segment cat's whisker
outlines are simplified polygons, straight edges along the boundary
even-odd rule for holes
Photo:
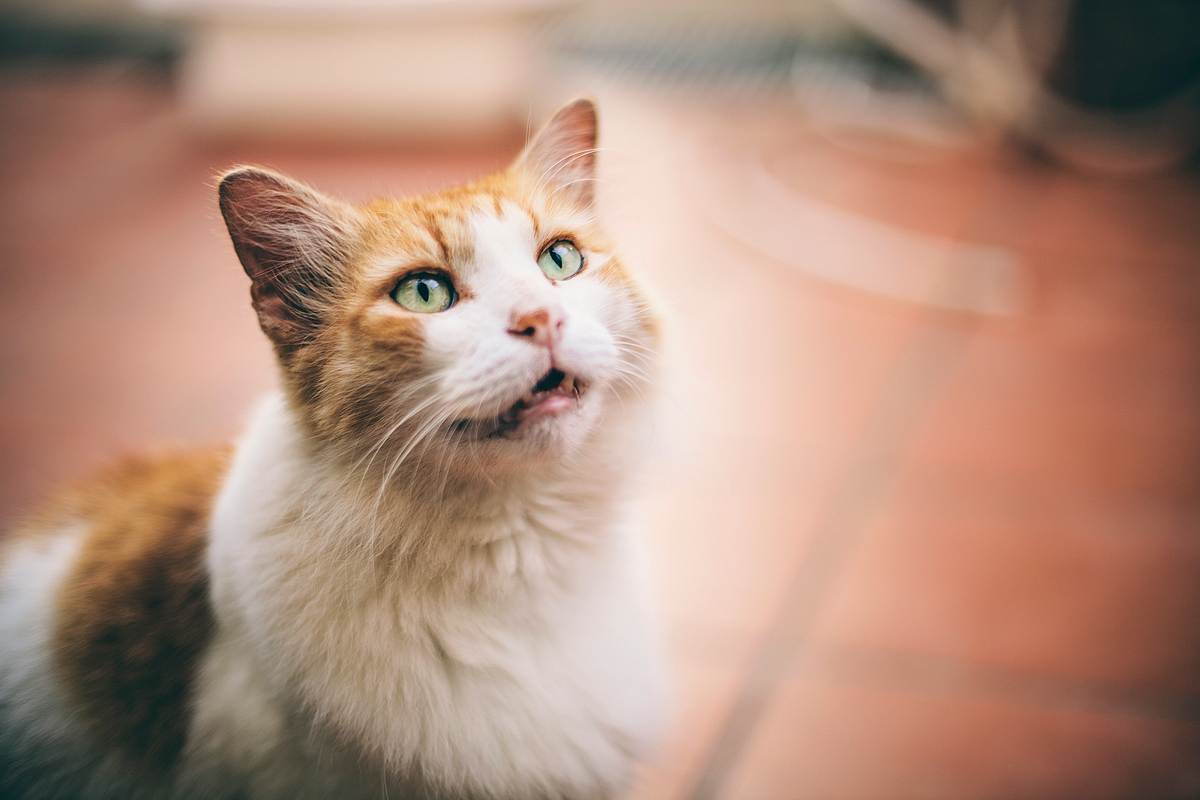
[[[443,420],[445,416],[435,416],[431,419],[426,421],[411,438],[408,443],[393,460],[384,474],[377,492],[373,509],[372,519],[376,519],[379,506],[396,472],[416,447],[436,429],[438,423]]]
[[[591,183],[598,184],[604,182],[603,179],[592,177],[582,177],[573,179],[569,181],[558,183],[549,191],[550,196],[554,197],[563,192],[567,192],[572,186],[583,183]]]
[[[574,150],[562,156],[545,167],[538,175],[537,192],[543,191],[548,181],[553,180],[562,170],[567,168],[579,159],[598,154],[602,149],[598,147],[592,147]]]
[[[381,449],[400,428],[411,419],[438,401],[439,397],[435,395],[428,398],[395,422],[370,451],[370,458],[362,471],[360,481],[365,478],[376,456]],[[357,471],[358,466],[361,462],[361,458],[350,471]]]
[[[577,161],[602,152],[604,148],[590,147],[577,150],[562,157],[548,166],[539,176],[536,183],[535,194],[545,193],[547,187],[551,184],[562,171],[570,167]]]

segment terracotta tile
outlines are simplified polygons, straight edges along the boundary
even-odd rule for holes
[[[87,153],[81,151],[80,144],[109,140],[127,133],[130,128],[170,112],[172,97],[168,83],[144,77],[132,80],[122,80],[102,71],[74,70],[6,70],[0,81],[0,101],[5,109],[20,109],[20,113],[6,113],[0,137],[0,155],[6,180],[45,180],[48,170],[57,170],[66,161],[73,167],[87,166]]]
[[[857,144],[808,135],[763,148],[760,163],[780,180],[818,201],[891,226],[934,237],[964,238],[988,244],[1010,244],[1016,242],[1029,216],[1037,211],[1041,189],[1048,179],[1045,169],[1012,154],[980,145],[942,151],[914,146]]]
[[[1074,338],[1125,338],[1135,341],[1146,339],[1152,342],[1173,336],[1190,343],[1200,325],[1200,273],[1191,261],[1180,260],[1118,259],[1107,253],[1099,253],[1085,258],[1078,256],[1066,257],[1042,250],[1024,249],[1022,255],[1031,287],[1028,312],[1033,329],[1047,335]]]
[[[689,199],[695,170],[677,156],[685,147],[681,131],[658,131],[637,129],[638,147],[622,146],[622,135],[632,141],[634,131],[615,131],[611,181],[605,184],[618,234],[631,269],[650,283],[665,314],[666,376],[661,382],[662,420],[647,478],[654,554],[670,625],[680,629],[712,628],[757,633],[763,629],[811,539],[813,515],[832,484],[840,479],[899,357],[911,346],[924,320],[912,307],[875,301],[811,281],[800,272],[765,260],[728,239]]]
[[[671,661],[672,692],[674,708],[664,741],[656,756],[640,768],[636,783],[628,795],[628,800],[666,800],[684,796],[733,700],[742,672],[742,665],[737,659],[712,652],[676,652]]]
[[[1200,184],[1189,174],[1147,176],[1122,179],[1082,176],[1063,169],[1042,188],[1038,214],[1032,217],[1020,240],[1022,244],[1060,256],[1083,259],[1102,258],[1128,264],[1165,263],[1194,266],[1196,253],[1200,248],[1200,229],[1195,224],[1195,213],[1200,204]]]
[[[815,518],[826,494],[844,477],[850,455],[863,435],[866,418],[890,377],[895,359],[914,334],[911,322],[873,315],[869,309],[796,292],[790,303],[797,313],[771,313],[762,325],[773,330],[748,349],[740,338],[704,329],[680,315],[669,334],[680,342],[669,357],[661,427],[662,444],[655,448],[645,480],[655,491],[647,493],[657,563],[663,567],[663,585],[672,620],[761,631],[811,538]]]
[[[694,199],[697,192],[714,190],[694,168],[695,146],[683,132],[631,112],[614,114],[629,130],[616,129],[605,184],[611,226],[621,242],[624,260],[653,290],[655,300],[664,312],[668,352],[664,399],[674,414],[682,411],[687,435],[706,440],[711,437],[760,440],[768,447],[784,440],[806,446],[844,447],[847,437],[857,434],[863,412],[873,405],[878,383],[898,354],[903,352],[924,320],[919,311],[908,305],[874,301],[868,296],[827,286],[731,238]]]
[[[672,352],[664,397],[660,436],[643,481],[655,490],[646,493],[655,562],[660,567],[660,585],[672,624],[759,631],[781,600],[788,580],[808,546],[823,498],[848,469],[848,455],[863,434],[864,419],[889,376],[895,356],[907,343],[912,331],[907,323],[873,317],[869,310],[796,295],[793,304],[803,312],[769,321],[778,334],[760,340],[752,353],[710,331],[685,327],[671,332],[687,345]]]
[[[810,471],[806,474],[774,454],[744,447],[726,447],[723,464],[702,460],[676,469],[657,459],[647,483],[656,488],[645,498],[647,529],[660,604],[667,625],[673,632],[700,629],[738,632],[750,636],[761,633],[786,590],[788,580],[810,541],[813,510],[818,506],[824,480]]]
[[[803,796],[825,800],[869,800],[918,798],[1028,800],[1056,797],[1089,798],[1188,798],[1200,791],[1200,767],[1193,756],[1200,751],[1200,725],[1071,708],[1050,707],[970,692],[911,691],[884,683],[865,684],[820,674],[798,676],[785,682],[720,796],[742,800],[789,800]]]
[[[1200,581],[1200,507],[1184,507],[1169,515],[1158,505],[1058,497],[1017,484],[1007,493],[932,470],[921,473],[926,484],[918,490],[909,485],[873,528],[846,571],[814,636],[821,644],[884,648],[994,666],[1019,674],[1043,676],[1122,692],[1150,703],[1200,703]]]
[[[1091,492],[1097,499],[1114,494],[1164,499],[1200,497],[1200,419],[1192,412],[1200,395],[1200,356],[1186,327],[1161,330],[1161,336],[1133,336],[1128,328],[1073,336],[1053,335],[1032,326],[1021,329],[980,329],[945,389],[912,435],[912,462],[935,465],[945,469],[973,471],[983,480],[1008,476],[1052,483],[1062,491]]]

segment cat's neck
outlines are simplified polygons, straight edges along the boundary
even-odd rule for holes
[[[395,472],[385,481],[373,472],[354,473],[344,460],[316,447],[286,401],[277,395],[261,406],[239,450],[220,512],[256,504],[262,507],[247,536],[286,536],[315,563],[336,564],[341,571],[357,571],[375,583],[402,580],[408,584],[495,590],[542,580],[569,571],[570,563],[603,544],[604,533],[619,513],[624,471],[619,446],[601,431],[571,458],[535,471],[468,476],[430,476],[430,466],[417,463]]]

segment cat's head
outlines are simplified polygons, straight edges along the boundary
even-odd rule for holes
[[[220,206],[238,256],[252,282],[252,298],[262,329],[274,344],[293,403],[318,441],[358,460],[362,467],[434,461],[451,469],[518,467],[573,453],[609,417],[625,413],[646,380],[656,339],[654,321],[638,289],[594,219],[593,192],[596,151],[596,113],[592,102],[581,99],[562,108],[507,170],[466,186],[414,198],[381,200],[356,208],[276,173],[252,167],[233,168],[220,179]]]

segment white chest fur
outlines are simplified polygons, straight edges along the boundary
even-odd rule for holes
[[[320,767],[311,754],[325,742],[354,750],[376,775],[414,776],[453,795],[605,797],[619,789],[656,734],[661,714],[660,674],[644,612],[639,554],[606,481],[604,465],[590,465],[586,482],[574,475],[531,489],[499,491],[432,515],[409,506],[347,510],[337,498],[346,482],[333,480],[307,457],[283,401],[274,399],[259,411],[215,510],[210,561],[220,631],[200,678],[196,720],[197,763],[235,761],[261,795],[289,792],[288,774]]]

